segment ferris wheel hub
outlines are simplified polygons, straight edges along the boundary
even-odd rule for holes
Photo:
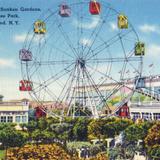
[[[86,61],[82,58],[78,58],[76,61],[77,66],[78,66],[82,69],[86,68],[85,67]]]

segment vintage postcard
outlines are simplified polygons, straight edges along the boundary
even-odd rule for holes
[[[156,0],[64,0],[0,0],[0,117],[0,159],[5,160],[80,160],[84,159],[89,160],[160,160],[160,67],[159,63],[160,51],[160,23],[159,19],[160,11],[160,2]]]

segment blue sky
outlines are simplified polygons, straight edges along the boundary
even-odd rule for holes
[[[4,95],[5,99],[15,99],[19,98],[28,97],[27,93],[19,92],[18,88],[19,82],[21,78],[21,70],[18,52],[22,48],[26,34],[33,23],[39,16],[49,8],[56,10],[59,4],[60,4],[60,0],[6,0],[0,0],[0,6],[5,8],[9,7],[14,8],[18,8],[22,7],[27,8],[40,8],[42,12],[21,12],[23,11],[15,12],[0,12],[0,15],[11,13],[19,15],[19,21],[20,25],[16,26],[0,25],[0,75],[1,73],[0,80],[0,94]],[[110,3],[113,8],[120,12],[124,13],[128,16],[129,20],[134,27],[139,36],[141,41],[145,42],[146,46],[146,55],[144,58],[144,74],[149,75],[150,73],[157,74],[160,72],[159,58],[160,52],[160,22],[159,18],[160,12],[160,0],[104,0],[109,3]],[[67,2],[69,3],[76,2],[79,0],[63,0],[63,2]],[[149,69],[148,65],[154,63],[153,67]],[[114,31],[115,27],[113,23],[112,28]],[[0,18],[0,21],[3,21],[5,19]],[[85,0],[83,1],[89,1]]]

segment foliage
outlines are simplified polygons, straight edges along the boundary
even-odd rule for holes
[[[121,144],[117,145],[115,148],[111,148],[110,152],[109,153],[109,158],[112,159],[117,159],[121,160],[128,159],[133,159],[134,157],[134,155],[138,149],[136,145],[132,144],[124,144],[122,145]]]
[[[88,128],[88,138],[91,139],[98,139],[96,138],[100,139],[103,139],[104,137],[103,131],[103,127],[106,123],[106,121],[102,119],[97,119],[93,120],[89,123]]]
[[[40,129],[42,131],[46,129],[47,127],[47,123],[46,118],[40,118],[38,121],[37,125],[38,129]]]
[[[55,144],[52,144],[48,145],[37,145],[39,146],[33,145],[27,145],[20,149],[20,150],[17,148],[13,148],[9,149],[7,156],[7,160],[20,159],[25,159],[29,160],[38,159],[57,160],[80,160],[76,155],[72,156],[67,153],[67,152],[57,145]],[[97,157],[90,158],[87,160],[108,160],[107,155],[103,153],[100,153],[95,156]]]
[[[111,138],[115,137],[115,136],[120,134],[121,132],[122,131],[132,124],[133,124],[132,120],[116,118],[109,118],[105,119],[101,119],[93,120],[89,123],[88,128],[88,138],[91,139],[95,139],[99,138],[97,139]]]
[[[143,130],[142,126],[136,125],[138,124],[133,124],[133,125],[128,127],[125,131],[125,136],[128,141],[132,142],[136,142],[141,139],[142,139],[142,138],[144,134],[142,133],[144,133]]]
[[[87,127],[89,123],[89,120],[86,118],[78,118],[73,128],[73,135],[75,139],[75,140],[80,141],[86,141],[87,139],[88,134],[87,131],[88,133],[88,128]]]
[[[57,160],[76,160],[79,158],[75,157],[71,157],[67,152],[57,145],[55,144],[50,144],[48,145],[27,145],[22,148],[19,150],[16,148],[10,149],[8,152],[7,156],[7,160],[13,160],[13,158],[20,159],[25,159],[29,160],[38,159]]]
[[[159,160],[160,158],[160,145],[154,145],[153,147],[149,149],[148,153],[151,159],[154,160]]]
[[[5,151],[4,150],[0,150],[0,159],[4,159],[5,157]]]
[[[33,131],[32,134],[32,138],[36,143],[40,142],[44,142],[43,143],[47,141],[48,140],[49,140],[53,137],[55,136],[50,133],[52,132],[48,132],[44,130],[45,131],[42,131],[38,129],[37,129]]]
[[[0,123],[0,130],[10,127],[13,128],[17,125],[14,123]]]
[[[139,102],[147,101],[151,100],[151,98],[141,94],[142,93],[137,93],[133,95],[131,99],[131,102],[136,102],[141,101]]]
[[[152,126],[149,130],[148,134],[145,139],[146,148],[147,146],[148,148],[153,146],[156,145],[160,145],[160,122],[158,122]]]
[[[80,141],[81,142],[77,141],[74,141],[76,142],[71,142],[67,143],[67,148],[70,149],[79,149],[83,147],[91,147],[92,145],[92,144],[88,142],[84,142]]]
[[[144,140],[148,133],[149,127],[150,129],[153,124],[152,122],[144,122],[140,124],[134,124],[130,126],[126,129],[124,133],[125,135],[126,140],[128,140],[130,142],[137,142],[139,140]]]
[[[6,149],[9,147],[19,147],[23,146],[26,142],[27,140],[27,136],[20,132],[16,131],[13,127],[9,126],[5,128],[4,127],[1,131],[0,129],[0,142],[1,142],[3,147]]]
[[[89,159],[92,160],[109,160],[106,154],[102,153],[98,153],[100,154],[97,154],[96,159]]]
[[[98,155],[96,154],[103,152],[101,151],[106,151],[106,149],[103,144],[99,144],[93,145],[91,143],[87,142],[70,142],[68,143],[67,144],[67,149],[71,154],[72,152],[72,154],[77,152],[77,150],[86,149],[88,150],[90,156],[92,157]]]
[[[66,141],[70,139],[68,138],[72,138],[72,133],[71,128],[72,130],[72,125],[65,123],[58,124],[60,123],[56,124],[52,124],[52,128],[51,126],[52,130],[52,132],[57,136],[54,136],[58,139],[59,139]]]
[[[26,126],[27,129],[29,133],[33,132],[37,127],[38,126],[37,121],[29,121],[27,125]]]

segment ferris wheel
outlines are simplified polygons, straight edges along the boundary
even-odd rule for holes
[[[55,115],[54,111],[60,108],[59,116],[73,116],[71,117],[81,116],[98,117],[106,109],[108,114],[114,113],[118,109],[119,105],[115,108],[111,110],[110,102],[113,98],[118,97],[121,103],[127,101],[131,96],[133,94],[137,84],[129,86],[125,86],[129,78],[140,78],[142,73],[142,59],[144,55],[145,49],[144,43],[140,42],[138,36],[133,27],[130,23],[126,15],[118,12],[107,3],[101,0],[97,1],[88,1],[80,0],[79,2],[67,3],[61,3],[55,10],[55,5],[53,8],[49,9],[37,20],[34,23],[31,30],[29,31],[22,49],[21,49],[19,53],[21,64],[23,78],[20,82],[20,91],[28,91],[33,98],[41,104],[50,103],[53,105],[53,110],[50,110],[50,114]]]

